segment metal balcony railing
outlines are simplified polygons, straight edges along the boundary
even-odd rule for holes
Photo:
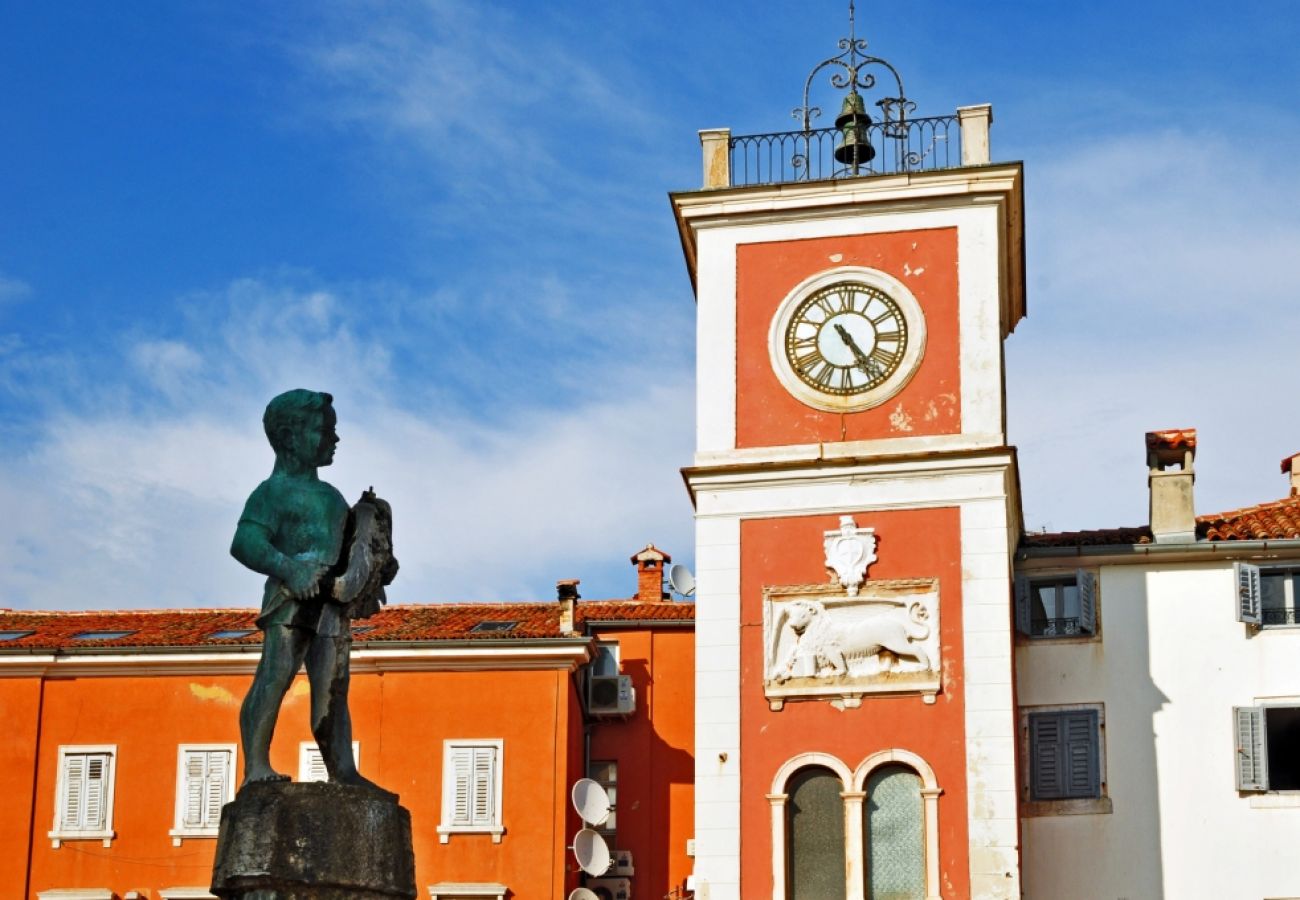
[[[856,167],[851,158],[846,162],[835,159],[835,152],[844,138],[841,130],[834,127],[758,135],[733,136],[729,139],[730,186],[744,186],[841,179],[863,176],[954,168],[962,165],[961,130],[957,114],[872,124],[865,129],[868,142],[875,154],[869,161],[865,150],[859,148]]]
[[[1058,618],[1032,619],[1030,625],[1030,632],[1032,636],[1041,637],[1057,637],[1081,635],[1085,633],[1081,627],[1080,617],[1068,617],[1066,618]]]

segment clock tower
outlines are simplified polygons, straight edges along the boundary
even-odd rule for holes
[[[852,34],[807,78],[797,132],[751,136],[703,130],[704,187],[671,196],[697,301],[697,436],[694,463],[683,471],[696,508],[697,617],[695,890],[701,900],[1019,897],[1017,720],[1012,688],[1011,558],[1021,529],[1015,451],[1006,442],[1002,343],[1024,313],[1022,165],[990,162],[990,106],[961,107],[954,115],[918,118],[895,70]],[[808,92],[825,76],[846,94],[834,127],[817,128]],[[864,98],[879,82],[887,88],[873,120]]]

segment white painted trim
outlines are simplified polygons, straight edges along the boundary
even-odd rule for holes
[[[218,900],[217,896],[210,893],[208,888],[199,886],[188,886],[184,887],[171,887],[159,889],[159,897],[163,900]]]
[[[885,403],[903,389],[915,373],[924,354],[926,339],[925,317],[920,304],[910,290],[900,281],[884,271],[858,266],[840,266],[815,274],[796,285],[779,304],[769,329],[768,343],[769,357],[775,375],[788,392],[805,405],[824,411],[848,413],[870,409]],[[874,388],[861,394],[847,396],[829,395],[810,387],[795,372],[786,353],[786,336],[796,311],[810,295],[823,288],[841,282],[860,283],[881,291],[898,306],[907,329],[907,337],[902,360],[886,381]]]
[[[65,654],[61,653],[9,655],[0,650],[0,677],[113,677],[145,675],[253,674],[260,658],[261,646],[255,646],[234,651],[218,652],[203,650],[154,653],[146,651]],[[589,659],[589,641],[581,640],[558,645],[523,647],[422,646],[353,649],[350,672],[355,675],[389,671],[484,671],[552,669],[572,672]]]
[[[318,744],[314,741],[301,741],[299,745],[298,783],[309,783],[320,780],[310,777],[313,762],[313,758],[320,760],[322,769],[324,767],[323,758]],[[358,739],[351,742],[354,762],[359,768],[360,762],[360,743]]]
[[[224,751],[230,753],[228,772],[224,793],[224,804],[234,801],[238,776],[238,746],[232,743],[218,743],[214,744],[178,744],[173,827],[169,832],[173,846],[181,847],[183,838],[214,838],[218,836],[219,827],[201,828],[185,828],[184,823],[186,796],[186,754],[193,752],[219,752]],[[182,887],[168,890],[189,890]]]
[[[500,843],[504,834],[503,799],[504,739],[445,739],[443,743],[442,774],[441,820],[435,829],[441,843],[447,844],[452,834],[490,834],[494,843]],[[489,747],[496,750],[494,765],[493,822],[486,825],[451,825],[454,817],[454,797],[455,793],[454,770],[451,764],[451,756],[455,749]]]
[[[789,779],[803,769],[814,767],[826,768],[834,772],[841,782],[842,794],[852,791],[852,771],[839,758],[822,752],[813,751],[799,754],[789,759],[780,766],[773,778],[772,791],[768,795],[771,819],[771,855],[773,870],[773,900],[786,900],[787,895],[786,858],[786,807],[789,795],[786,789]],[[859,858],[855,861],[850,859],[854,852],[852,844],[848,842],[849,831],[846,811],[846,880],[854,870],[861,871],[861,840],[857,844]],[[859,801],[858,810],[860,815],[861,806]],[[848,879],[847,884],[852,885],[852,881]]]
[[[927,900],[941,900],[938,800],[943,791],[939,786],[933,770],[923,758],[912,752],[901,748],[893,748],[872,754],[857,767],[853,774],[854,791],[865,793],[867,779],[873,770],[887,764],[901,764],[913,770],[922,780],[923,817]],[[860,884],[865,878],[865,859],[864,870],[859,879]],[[857,846],[864,845],[860,834]],[[861,823],[861,809],[857,819]]]
[[[441,882],[428,886],[431,900],[469,900],[469,898],[489,898],[489,900],[505,900],[508,889],[506,885],[497,883],[483,883]]]
[[[115,834],[113,828],[114,794],[117,759],[117,744],[99,744],[95,745],[59,745],[58,750],[53,823],[47,835],[51,840],[52,847],[58,849],[63,841],[74,840],[100,840],[105,848],[110,847]],[[61,829],[62,805],[66,776],[66,760],[69,755],[107,754],[107,762],[104,779],[105,783],[104,803],[105,807],[105,821],[103,830],[85,831],[66,831]]]
[[[51,889],[37,892],[36,897],[40,900],[114,900],[114,894],[111,890],[104,888],[73,888],[71,889]]]

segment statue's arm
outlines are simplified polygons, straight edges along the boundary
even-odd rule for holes
[[[245,519],[240,521],[231,544],[231,555],[248,568],[262,574],[278,578],[295,598],[307,597],[315,592],[320,578],[328,567],[313,559],[299,559],[283,554],[272,544],[270,531],[263,524]]]

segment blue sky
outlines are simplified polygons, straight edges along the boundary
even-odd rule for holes
[[[628,556],[651,539],[690,564],[692,513],[678,473],[692,451],[694,305],[665,193],[699,185],[698,128],[729,125],[737,134],[789,129],[805,76],[846,30],[843,2],[784,3],[192,2],[6,4],[0,51],[0,495],[0,606],[18,607],[253,605],[259,581],[225,554],[241,501],[270,467],[257,419],[267,398],[292,385],[336,393],[343,440],[329,478],[351,497],[370,484],[394,502],[403,572],[392,593],[398,602],[552,597],[556,578],[582,577],[584,596],[621,596],[634,589]],[[1295,259],[1300,258],[1300,6],[1289,3],[873,4],[858,3],[859,34],[899,68],[921,115],[991,101],[994,157],[1026,161],[1030,316],[1007,343],[1009,436],[1020,448],[1027,525],[1057,530],[1145,521],[1144,430],[1199,427],[1197,508],[1206,512],[1277,498],[1286,491],[1276,460],[1298,449]]]

